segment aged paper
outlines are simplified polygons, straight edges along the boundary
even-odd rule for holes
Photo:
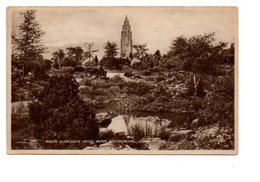
[[[8,7],[7,12],[7,131],[8,144],[7,149],[9,154],[237,154],[238,150],[238,15],[237,7]]]

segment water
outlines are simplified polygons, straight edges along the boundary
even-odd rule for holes
[[[161,119],[157,116],[156,116],[136,117],[132,115],[119,115],[113,118],[111,123],[108,127],[108,129],[113,131],[116,132],[123,132],[126,134],[131,134],[133,129],[133,127],[137,126],[141,128],[145,133],[147,135],[157,135],[161,128],[164,127],[169,124],[170,121],[165,119]]]
[[[124,74],[125,73],[115,72],[108,72],[107,70],[107,77],[110,78],[111,78],[117,75],[123,78],[125,77]]]
[[[127,81],[132,81],[132,79],[127,77],[125,77],[123,72],[111,72],[107,70],[107,75],[105,75],[109,78],[111,78],[117,75],[122,78],[126,80]]]

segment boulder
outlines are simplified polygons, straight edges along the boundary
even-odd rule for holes
[[[180,83],[182,84],[179,84],[175,86],[176,94],[175,96],[188,96],[189,94],[189,87],[188,89],[184,83]]]
[[[169,138],[169,141],[175,142],[179,142],[180,140],[184,139],[190,135],[191,133],[192,135],[192,130],[173,130]]]
[[[198,119],[194,119],[191,123],[191,128],[197,128],[199,125],[199,119],[197,118]]]
[[[131,67],[137,65],[141,64],[141,60],[134,58],[135,59],[131,60],[131,65],[130,63]]]
[[[106,128],[111,124],[112,120],[112,118],[109,113],[105,112],[101,113],[97,113],[96,115],[96,118],[100,128]]]

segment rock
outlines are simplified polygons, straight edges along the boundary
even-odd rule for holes
[[[134,58],[135,59],[131,60],[131,65],[130,63],[131,67],[132,67],[132,66],[141,64],[141,60]]]
[[[173,131],[172,132],[169,138],[169,141],[175,142],[179,142],[180,140],[184,139],[189,136],[192,132],[192,130],[178,130],[180,131],[175,130]]]
[[[219,126],[215,125],[216,126],[213,126],[207,129],[203,130],[203,133],[209,136],[215,136],[216,134],[219,130]]]
[[[159,138],[147,138],[143,139],[140,141],[148,145],[148,149],[151,150],[159,150],[161,146],[163,146],[166,142],[162,140]]]
[[[176,85],[174,89],[175,91],[176,89],[176,95],[174,96],[188,96],[189,94],[189,87],[188,89],[184,83],[182,83],[177,85]]]
[[[194,135],[195,138],[198,138],[203,139],[203,138],[212,136],[212,137],[216,136],[216,135],[219,130],[219,126],[215,125],[210,125],[212,126],[203,127],[198,129],[198,130]]]
[[[191,128],[197,128],[199,125],[199,119],[197,118],[198,119],[194,119],[191,123]]]
[[[176,78],[174,75],[173,77],[166,80],[167,85],[168,84],[171,84],[175,82]]]
[[[124,76],[127,77],[132,77],[133,76],[133,72],[132,71],[128,71],[124,73]]]
[[[104,112],[102,113],[98,113],[96,114],[96,118],[100,128],[106,128],[111,124],[112,120],[112,117],[108,114],[110,113]]]

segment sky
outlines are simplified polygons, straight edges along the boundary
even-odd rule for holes
[[[106,41],[115,41],[120,48],[120,38],[122,25],[127,14],[132,30],[133,44],[142,44],[146,43],[150,53],[154,53],[158,49],[163,53],[167,53],[171,43],[175,38],[182,35],[188,37],[201,34],[215,32],[217,41],[233,42],[236,34],[236,13],[234,9],[228,8],[196,8],[150,7],[93,7],[91,8],[42,8],[37,10],[37,19],[40,23],[42,28],[45,32],[43,39],[44,45],[48,48],[44,58],[49,58],[52,52],[60,48],[64,49],[69,46],[81,46],[86,42],[94,42],[94,49],[100,49],[97,54],[100,59],[104,54],[103,46]],[[12,31],[17,32],[17,26],[22,22],[18,9],[12,13]]]

